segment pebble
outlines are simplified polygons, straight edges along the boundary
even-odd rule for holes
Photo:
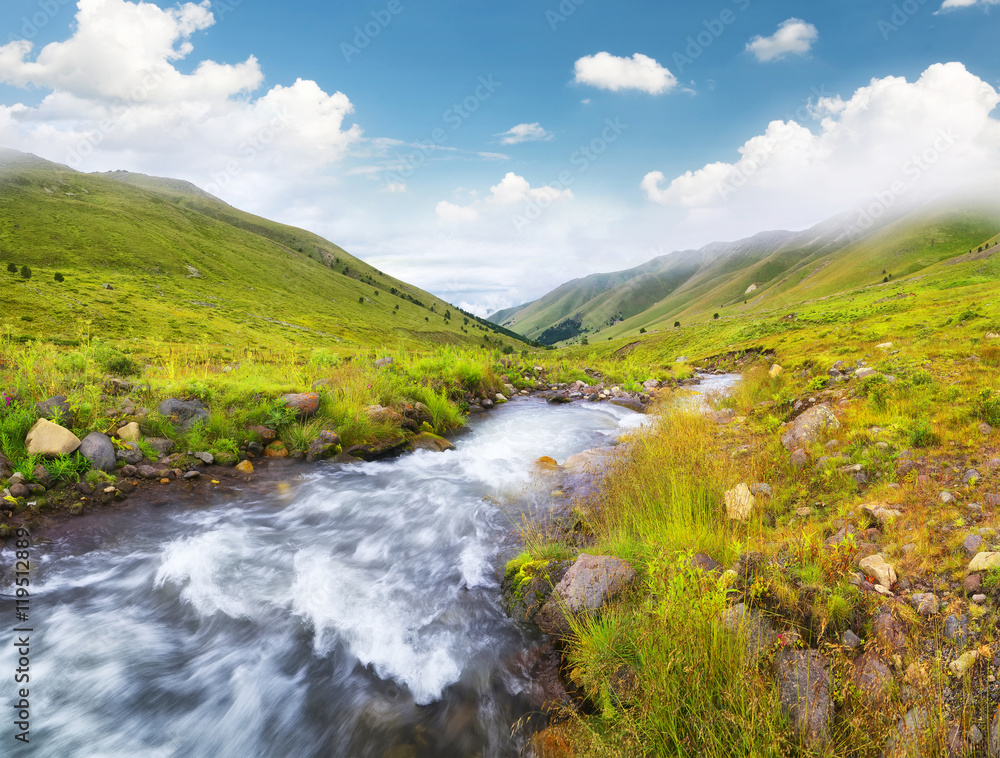
[[[182,477],[187,480],[191,480],[196,479],[200,477],[200,472],[195,470],[186,472]]]
[[[987,600],[987,596],[983,594],[976,594],[971,597],[972,602],[977,605],[981,605],[985,604]]]
[[[954,495],[948,491],[942,491],[939,497],[942,503],[948,504],[954,501]]]
[[[861,639],[851,630],[849,629],[844,632],[842,640],[844,646],[851,650],[855,649],[862,643]]]

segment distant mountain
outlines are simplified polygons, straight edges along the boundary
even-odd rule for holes
[[[1000,232],[1000,199],[919,207],[885,215],[862,231],[856,224],[858,213],[841,214],[802,232],[768,231],[734,242],[715,242],[697,250],[684,250],[661,256],[629,270],[588,276],[565,283],[537,300],[492,314],[489,319],[546,345],[597,335],[612,338],[674,324],[713,318],[716,313],[744,312],[796,303],[888,279],[911,275],[948,258],[959,257]]]
[[[168,341],[191,341],[236,345],[282,344],[323,345],[474,344],[488,336],[495,341],[503,328],[479,321],[427,292],[385,274],[315,234],[240,211],[188,182],[120,171],[88,175],[34,156],[0,147],[0,326],[17,336],[73,340],[85,333],[109,338],[140,337]],[[19,275],[24,266],[31,270],[30,280]],[[6,271],[11,263],[19,273]],[[66,280],[55,282],[57,272]]]

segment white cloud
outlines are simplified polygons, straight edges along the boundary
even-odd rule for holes
[[[299,79],[289,86],[276,85],[255,99],[254,95],[265,79],[255,56],[233,65],[203,59],[186,75],[174,65],[193,53],[192,35],[215,24],[209,2],[185,3],[165,10],[151,3],[122,0],[79,0],[74,31],[66,41],[49,43],[32,60],[33,44],[22,40],[0,46],[0,82],[19,87],[52,90],[36,107],[0,105],[0,143],[41,154],[80,169],[106,169],[109,165],[182,177],[217,191],[239,184],[257,191],[255,175],[313,169],[342,158],[362,139],[361,127],[344,123],[355,108],[344,93],[327,94],[313,81]]]
[[[550,202],[565,199],[573,199],[573,193],[569,188],[561,190],[551,186],[544,186],[533,189],[525,178],[509,171],[498,184],[490,188],[491,193],[487,201],[497,205],[508,206],[533,200],[543,202]]]
[[[475,208],[467,206],[461,206],[442,200],[437,205],[435,209],[438,218],[442,221],[448,224],[456,224],[476,221],[479,217],[479,213]]]
[[[986,7],[1000,4],[1000,0],[945,0],[940,9],[941,11],[974,6],[979,5]]]
[[[605,52],[600,52],[595,55],[582,57],[575,64],[575,82],[613,91],[619,91],[625,89],[635,89],[655,95],[664,93],[677,87],[677,79],[671,72],[651,57],[637,53],[630,58],[617,57]]]
[[[779,24],[776,32],[769,37],[756,36],[747,44],[746,49],[754,54],[758,61],[766,62],[780,59],[790,54],[803,55],[809,52],[813,43],[818,37],[818,31],[815,26],[797,18],[790,18]]]
[[[493,136],[502,137],[500,144],[509,145],[532,141],[549,141],[554,137],[542,127],[539,122],[518,124],[507,131]]]
[[[813,110],[824,117],[816,133],[793,121],[772,121],[763,134],[755,136],[738,149],[741,158],[733,163],[716,162],[680,175],[669,182],[659,170],[648,173],[640,184],[649,199],[662,205],[686,208],[692,213],[713,208],[731,219],[740,218],[762,229],[771,227],[778,218],[799,218],[801,226],[858,206],[873,198],[884,198],[889,205],[905,198],[919,199],[974,188],[1000,180],[1000,123],[989,114],[1000,101],[1000,92],[958,63],[932,64],[915,83],[896,76],[873,80],[848,99],[824,98]]]
[[[401,194],[407,192],[407,185],[403,182],[389,182],[382,186],[382,192],[393,194]]]

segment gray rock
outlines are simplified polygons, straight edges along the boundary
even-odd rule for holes
[[[184,401],[174,398],[170,398],[159,404],[158,411],[161,415],[170,419],[182,430],[189,430],[198,422],[207,423],[209,419],[209,412],[206,406],[199,400]]]
[[[755,483],[750,485],[751,495],[769,497],[772,495],[772,488],[767,483]]]
[[[187,472],[182,476],[186,480],[191,480],[196,479],[200,477],[200,472],[196,470],[192,470]]]
[[[138,472],[135,465],[127,464],[119,472],[122,477],[130,478],[136,476]]]
[[[978,553],[983,542],[982,536],[978,534],[969,534],[965,539],[962,546],[966,553],[971,557]]]
[[[57,395],[34,405],[35,409],[39,417],[69,427],[75,426],[76,418],[65,396]]]
[[[633,410],[639,413],[646,413],[646,408],[641,401],[631,397],[623,397],[619,398],[614,398],[610,400],[610,404]]]
[[[552,635],[565,635],[570,629],[565,613],[580,613],[597,611],[609,600],[618,595],[636,579],[636,572],[627,562],[612,556],[597,556],[581,554],[567,572],[555,589],[553,594],[538,614],[536,620],[543,632]]]
[[[897,724],[895,731],[888,739],[883,753],[884,758],[911,758],[915,756],[925,756],[938,755],[937,744],[937,720],[929,709],[924,707],[918,707],[910,710]]]
[[[311,463],[320,460],[325,460],[337,454],[341,439],[336,431],[328,430],[324,430],[319,435],[311,444],[307,452],[306,461]]]
[[[375,363],[375,368],[379,369],[387,367],[393,364],[394,360],[391,356],[378,359]]]
[[[213,465],[215,461],[214,457],[211,453],[207,452],[195,452],[193,456],[207,465]]]
[[[863,379],[875,376],[877,373],[874,369],[868,368],[861,368],[854,371],[854,376],[859,379]]]
[[[160,478],[160,471],[149,465],[144,465],[137,468],[137,472],[140,477],[151,480]]]
[[[886,697],[892,682],[892,673],[875,648],[868,650],[854,662],[851,674],[852,680],[855,686],[870,697],[877,699],[882,699]]]
[[[937,614],[940,606],[940,602],[937,596],[932,593],[916,593],[910,597],[910,601],[917,613],[922,616],[932,616]]]
[[[981,577],[979,573],[974,573],[967,576],[963,581],[963,591],[968,595],[974,595],[979,593],[981,589]]]
[[[852,630],[849,629],[844,632],[842,639],[842,643],[847,649],[854,650],[863,642]]]
[[[10,485],[9,490],[13,498],[20,499],[27,498],[30,494],[30,489],[26,484],[20,483]]]
[[[135,443],[127,443],[126,448],[116,450],[116,459],[131,465],[136,465],[140,463],[144,460],[144,455]]]
[[[724,627],[732,634],[738,635],[743,639],[748,662],[752,664],[768,653],[777,641],[777,635],[769,621],[757,611],[750,608],[745,604],[738,604],[727,609],[722,615],[721,620]]]
[[[166,456],[171,453],[175,445],[174,441],[166,438],[148,438],[145,443],[158,452],[162,456]]]
[[[36,482],[46,489],[51,489],[53,485],[53,481],[51,476],[45,466],[38,464],[33,468],[32,475]]]
[[[822,655],[812,650],[803,651],[783,650],[775,656],[775,673],[782,710],[792,723],[798,736],[808,748],[819,748],[828,744],[830,737],[829,731],[833,715],[833,703],[831,695],[831,681],[825,667],[826,661]]]
[[[873,619],[872,626],[875,639],[887,650],[891,652],[900,652],[906,647],[907,637],[907,626],[893,611],[891,606],[886,605],[879,609]]]
[[[975,469],[970,469],[965,472],[962,480],[964,485],[968,486],[977,482],[982,478],[980,473]]]
[[[948,491],[942,491],[939,496],[940,501],[945,504],[953,502],[955,499],[954,495]]]
[[[806,450],[800,447],[793,451],[790,458],[791,465],[797,469],[803,469],[808,463],[809,458]]]
[[[520,570],[506,573],[501,584],[501,602],[506,612],[512,619],[523,623],[532,622],[550,598],[554,588],[562,579],[572,564],[570,560],[545,560],[529,563]]]
[[[960,617],[952,614],[946,618],[944,632],[946,638],[950,641],[957,644],[962,645],[972,639],[973,637],[970,627],[970,620],[968,615],[963,613]]]
[[[828,405],[824,403],[815,406],[805,411],[792,422],[781,437],[782,443],[786,450],[791,451],[797,448],[807,446],[816,440],[824,429],[836,429],[840,427],[840,423]]]
[[[83,439],[79,451],[81,455],[89,461],[92,469],[107,472],[115,471],[116,461],[116,455],[113,443],[107,436],[99,432],[93,432]]]

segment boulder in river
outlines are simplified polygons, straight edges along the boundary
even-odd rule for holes
[[[325,460],[332,457],[340,452],[340,448],[341,438],[337,432],[330,430],[324,430],[319,435],[310,445],[307,452],[306,459],[308,463],[314,462],[318,460]]]
[[[536,621],[544,633],[554,636],[565,636],[571,629],[566,613],[574,614],[597,611],[609,600],[618,595],[636,579],[636,572],[628,562],[612,556],[597,556],[581,554],[556,587],[553,594],[536,616]]]

